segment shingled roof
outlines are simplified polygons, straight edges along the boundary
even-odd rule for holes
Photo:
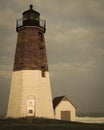
[[[53,108],[55,109],[59,103],[63,100],[66,101],[64,100],[69,101],[75,108],[76,108],[71,102],[71,100],[70,102],[69,99],[65,96],[61,96],[59,97],[55,97],[53,100]]]
[[[61,101],[65,96],[61,96],[59,97],[55,97],[53,100],[53,107],[55,110],[56,107]]]

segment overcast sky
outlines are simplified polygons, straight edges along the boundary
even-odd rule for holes
[[[40,12],[41,18],[46,20],[47,24],[47,30],[45,36],[50,74],[51,82],[52,93],[53,97],[62,95],[66,95],[77,108],[77,115],[94,116],[104,116],[104,0],[0,0],[0,114],[5,114],[6,112],[8,98],[12,74],[12,70],[13,66],[15,50],[17,38],[16,27],[16,19],[22,18],[22,12],[28,9],[30,4],[34,4],[34,9]]]

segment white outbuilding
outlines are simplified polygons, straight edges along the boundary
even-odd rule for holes
[[[53,100],[53,105],[55,117],[55,119],[64,120],[71,121],[75,121],[76,119],[76,108],[66,96],[62,96],[58,97],[55,97]]]

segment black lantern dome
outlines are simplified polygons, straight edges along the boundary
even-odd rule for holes
[[[23,15],[23,25],[34,26],[39,26],[40,14],[41,13],[39,13],[34,10],[33,9],[33,5],[30,5],[30,9],[24,12]]]

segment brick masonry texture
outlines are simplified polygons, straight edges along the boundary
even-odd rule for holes
[[[34,26],[22,26],[24,27],[20,27],[18,30],[17,42],[16,49],[14,64],[14,66],[13,71],[24,70],[41,70],[41,68],[44,68],[46,72],[47,70],[48,72],[48,67],[46,51],[44,35],[44,30],[41,29],[41,28]],[[42,35],[42,40],[40,40],[39,35],[40,32]]]

